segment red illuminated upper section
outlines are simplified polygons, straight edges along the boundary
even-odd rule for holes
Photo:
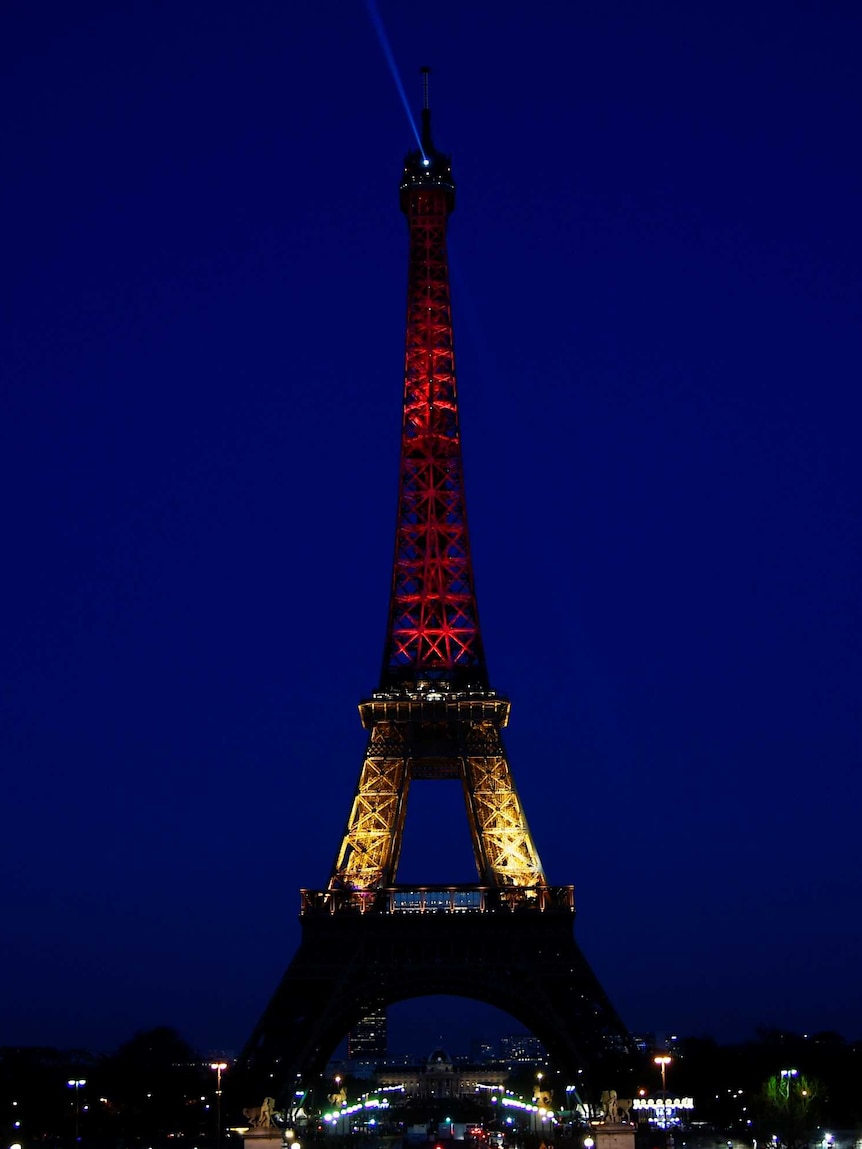
[[[382,687],[427,681],[488,687],[479,626],[467,527],[455,370],[446,237],[447,218],[454,207],[454,186],[449,159],[433,149],[426,95],[421,149],[406,156],[400,201],[409,225],[409,252],[405,370],[399,497],[393,577],[382,681]]]

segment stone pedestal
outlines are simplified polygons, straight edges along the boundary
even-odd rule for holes
[[[257,1129],[251,1128],[242,1134],[244,1149],[283,1149],[283,1133],[281,1129],[273,1127],[271,1128]]]
[[[595,1149],[634,1149],[635,1143],[635,1128],[632,1124],[614,1123],[606,1123],[593,1128],[592,1133],[595,1143]]]

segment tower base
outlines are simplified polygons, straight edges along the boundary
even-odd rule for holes
[[[282,1098],[293,1096],[302,1085],[321,1074],[344,1035],[368,1013],[406,999],[436,995],[461,996],[493,1005],[517,1020],[542,1042],[556,1067],[572,1081],[577,1073],[606,1066],[608,1072],[631,1053],[630,1038],[573,937],[574,912],[571,887],[490,891],[475,886],[438,889],[304,893],[301,944],[241,1057],[241,1068],[270,1091],[280,1086]]]

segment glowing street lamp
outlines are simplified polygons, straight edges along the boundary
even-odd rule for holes
[[[780,1084],[779,1095],[785,1102],[789,1103],[793,1092],[793,1085],[794,1081],[799,1075],[798,1069],[794,1068],[780,1070]],[[799,1095],[804,1098],[807,1096],[807,1089],[797,1086],[797,1090]],[[798,1083],[801,1087],[802,1082]]]
[[[672,1059],[668,1054],[654,1056],[654,1064],[660,1067],[662,1083],[662,1093],[663,1099],[666,1099],[666,1076],[667,1066],[671,1063]]]
[[[71,1079],[67,1081],[67,1087],[75,1089],[75,1140],[76,1145],[80,1139],[79,1134],[79,1120],[80,1116],[79,1093],[79,1089],[83,1087],[87,1084],[86,1079]]]
[[[662,1113],[661,1127],[667,1129],[669,1122],[669,1111],[667,1107],[667,1101],[666,1078],[667,1066],[671,1063],[672,1059],[668,1054],[661,1054],[654,1057],[653,1062],[660,1068],[662,1084],[662,1099],[664,1103]]]
[[[227,1062],[222,1061],[211,1063],[209,1068],[217,1073],[216,1105],[217,1127],[217,1134],[216,1143],[217,1149],[220,1145],[221,1137],[221,1097],[222,1093],[221,1086],[221,1080],[222,1072],[228,1068]]]

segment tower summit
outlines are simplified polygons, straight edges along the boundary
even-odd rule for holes
[[[362,1020],[401,1000],[436,994],[463,996],[493,1005],[514,1017],[542,1042],[558,1069],[571,1075],[631,1050],[630,1038],[573,938],[574,899],[572,886],[549,886],[529,830],[500,735],[509,717],[509,702],[490,688],[479,627],[466,517],[446,238],[455,192],[450,160],[433,146],[426,68],[420,149],[406,155],[399,195],[408,226],[408,282],[399,491],[389,608],[380,685],[358,708],[369,739],[346,826],[325,890],[302,890],[300,946],[248,1043],[240,1062],[270,1088],[277,1076],[287,1099],[322,1069],[343,1037]],[[468,885],[406,887],[396,882],[410,787],[416,781],[456,780],[464,796],[477,880]]]
[[[455,186],[451,171],[451,157],[437,151],[433,144],[431,129],[431,115],[429,97],[429,82],[430,68],[424,67],[420,70],[423,77],[423,104],[421,116],[420,149],[406,154],[404,162],[404,171],[400,187],[401,193],[401,208],[410,219],[410,191],[421,188],[426,190],[437,189],[446,192],[446,215],[454,210]]]
[[[442,683],[487,688],[488,684],[479,626],[466,518],[446,237],[448,217],[454,208],[455,190],[449,157],[437,151],[432,142],[427,69],[423,69],[424,87],[421,148],[406,155],[400,189],[400,206],[407,219],[409,238],[406,339],[399,495],[391,593],[381,687]]]

